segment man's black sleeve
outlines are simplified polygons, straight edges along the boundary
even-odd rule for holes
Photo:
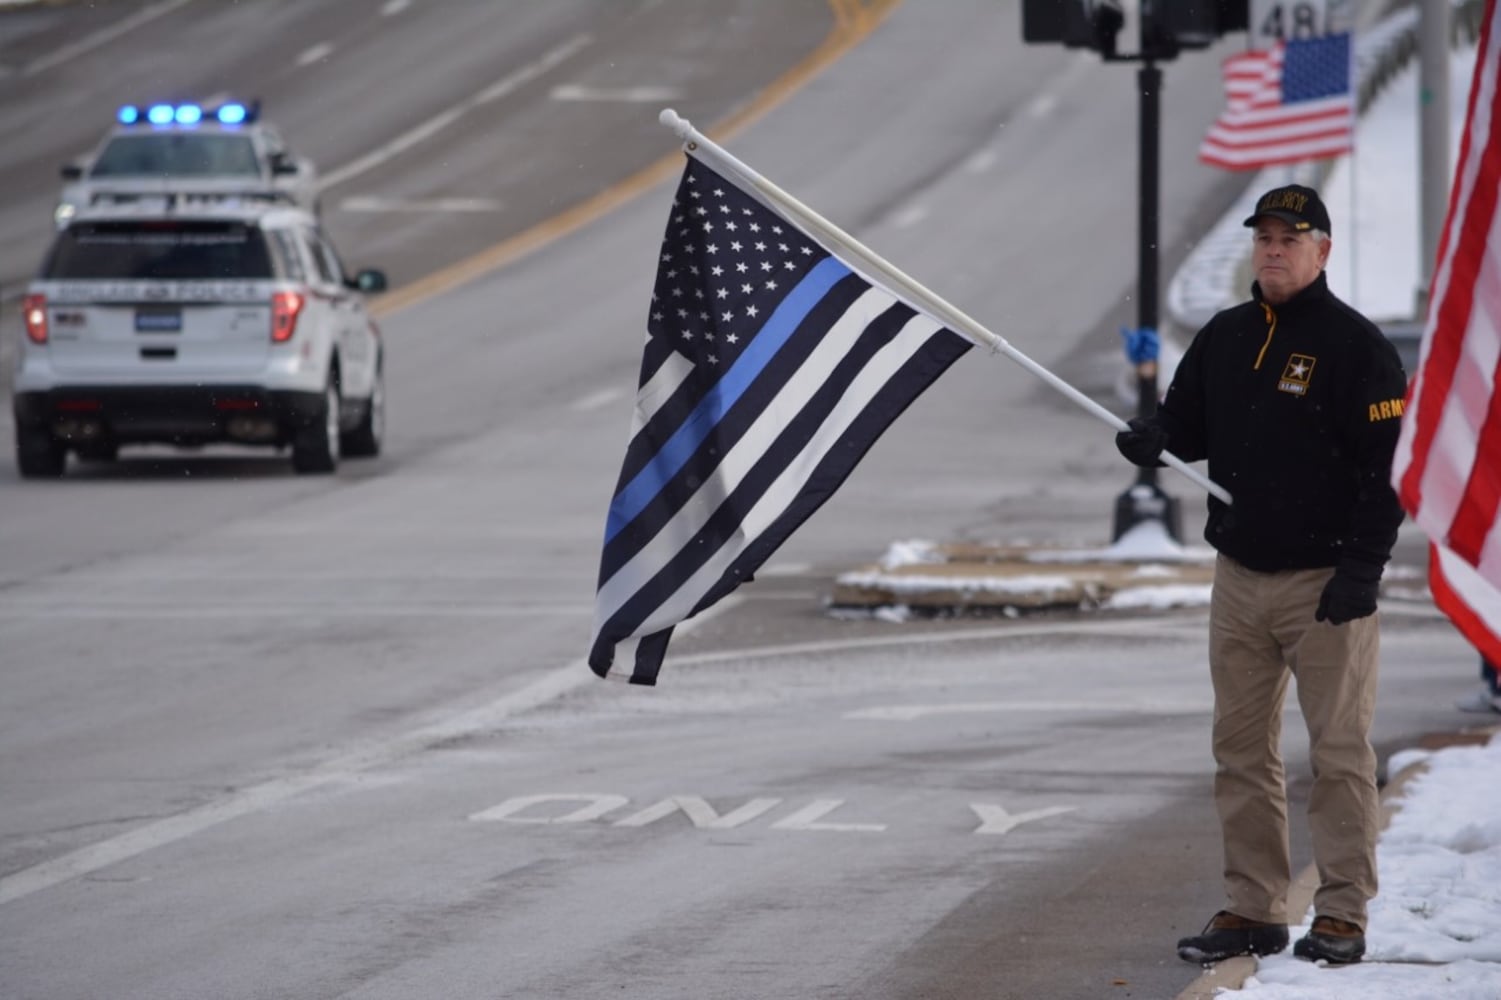
[[[1212,321],[1197,333],[1178,365],[1172,381],[1152,420],[1167,434],[1166,450],[1187,463],[1207,458],[1204,427],[1205,377],[1209,340],[1213,325]]]
[[[1361,564],[1380,568],[1389,559],[1404,513],[1390,480],[1393,457],[1400,432],[1407,381],[1395,348],[1372,326],[1364,357],[1351,366],[1342,405],[1345,410],[1343,425],[1346,443],[1354,456],[1358,479],[1358,495],[1350,519],[1350,530],[1342,545],[1345,560],[1357,560]]]

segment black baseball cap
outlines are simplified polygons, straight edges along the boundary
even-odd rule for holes
[[[1244,225],[1252,228],[1263,215],[1280,219],[1300,232],[1315,230],[1331,233],[1331,225],[1328,213],[1316,190],[1308,187],[1294,184],[1275,188],[1261,196],[1252,215],[1245,220]]]

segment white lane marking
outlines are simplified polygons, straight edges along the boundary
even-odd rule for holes
[[[787,817],[773,824],[771,829],[786,830],[813,830],[843,832],[883,832],[886,828],[885,824],[862,823],[823,823],[818,821],[844,804],[843,799],[825,799],[815,801]]]
[[[498,805],[469,816],[472,821],[502,821],[533,824],[568,823],[581,823],[591,821],[627,804],[630,800],[623,795],[613,794],[546,793],[509,798]],[[576,808],[561,815],[517,815],[534,806],[559,802],[579,803]]]
[[[580,793],[562,792],[516,796],[468,816],[469,821],[538,825],[579,824],[600,820],[629,804],[628,797],[615,793]],[[641,828],[682,813],[696,830],[733,830],[769,813],[785,801],[778,797],[754,798],[722,814],[700,795],[674,795],[657,801],[610,824],[618,828]],[[845,804],[844,799],[819,799],[799,808],[767,828],[774,830],[863,833],[887,831],[887,824],[822,822],[823,818]],[[1009,813],[1002,805],[987,803],[967,803],[981,822],[970,834],[1001,836],[1023,824],[1076,811],[1078,806],[1054,806],[1016,814]]]
[[[606,87],[593,87],[577,84],[565,84],[554,87],[550,94],[552,100],[570,102],[616,102],[639,103],[670,101],[680,98],[680,91],[675,88],[662,86]]]
[[[400,13],[408,9],[410,5],[410,0],[386,0],[380,11],[381,16],[389,17]]]
[[[779,798],[756,798],[721,816],[703,797],[688,795],[679,795],[662,800],[614,823],[618,827],[641,827],[680,811],[687,816],[695,828],[716,830],[735,828],[771,810],[783,801]]]
[[[303,771],[248,787],[223,798],[140,827],[5,876],[0,877],[0,906],[192,835],[232,819],[258,812],[309,790],[340,781],[439,744],[492,730],[504,721],[549,702],[577,688],[599,681],[582,658],[545,672],[519,689],[475,709],[454,714],[393,737],[356,745],[337,756]],[[676,628],[677,634],[688,632],[741,603],[734,594]],[[627,678],[614,671],[610,676],[624,682]]]
[[[468,98],[367,154],[325,175],[320,182],[320,188],[325,190],[384,163],[401,153],[419,144],[469,111],[508,94],[541,75],[573,55],[592,42],[592,35],[580,34],[559,45],[538,59],[521,67],[480,92]]]
[[[112,601],[60,605],[53,603],[8,602],[0,605],[0,620],[127,620],[262,619],[323,617],[498,619],[545,616],[588,617],[595,610],[591,604],[514,605],[486,604],[455,605],[451,603],[415,604],[410,602],[322,603],[311,609],[307,604],[259,604],[251,602],[229,602],[202,604],[176,602],[169,608],[143,603]]]
[[[892,222],[893,227],[899,229],[909,228],[922,222],[928,218],[929,212],[925,206],[919,205],[911,205],[902,209],[893,217]]]
[[[998,153],[992,148],[983,148],[969,157],[965,164],[966,171],[976,174],[989,172],[998,162]]]
[[[313,46],[303,51],[296,60],[296,66],[304,67],[323,59],[334,51],[332,44],[325,42]]]
[[[588,793],[544,793],[510,798],[501,803],[471,815],[470,821],[540,824],[581,823],[593,821],[629,804],[629,798],[618,794]],[[617,827],[642,827],[680,812],[686,815],[695,828],[717,830],[735,828],[770,811],[784,800],[777,798],[755,798],[721,816],[702,796],[679,795],[665,798],[613,823]],[[547,809],[531,811],[534,806],[552,806],[559,803],[576,807],[556,815]]]
[[[1025,113],[1029,118],[1040,119],[1050,116],[1057,107],[1060,99],[1054,94],[1046,91],[1032,100],[1026,107]]]
[[[927,717],[963,714],[990,714],[1011,712],[1137,714],[1159,714],[1190,715],[1211,712],[1213,706],[1209,700],[1169,703],[1158,700],[1131,700],[1097,698],[1090,700],[1007,701],[997,702],[966,702],[943,704],[881,706],[850,711],[843,714],[842,718],[852,720],[909,721]]]
[[[186,4],[191,0],[166,0],[149,6],[111,26],[63,47],[30,63],[21,71],[23,76],[31,76],[58,65],[101,46],[140,26],[158,18]]]
[[[1021,824],[1073,811],[1079,807],[1071,806],[1055,806],[1012,815],[1001,806],[978,803],[971,803],[970,807],[977,815],[981,821],[981,825],[973,831],[974,834],[1003,835]]]
[[[574,401],[569,408],[574,411],[585,412],[600,409],[627,395],[625,390],[618,388],[608,388],[592,393]]]
[[[372,213],[428,212],[441,213],[482,213],[500,211],[504,204],[498,199],[477,197],[473,198],[455,197],[416,199],[385,198],[373,196],[352,196],[342,200],[339,204],[340,209],[347,212]]]

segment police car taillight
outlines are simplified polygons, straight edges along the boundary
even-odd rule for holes
[[[39,294],[27,294],[23,300],[23,315],[27,336],[34,344],[45,344],[48,339],[48,326],[45,295]]]
[[[275,292],[272,298],[272,315],[271,338],[273,342],[280,343],[290,340],[295,333],[297,320],[305,302],[304,294],[296,292]]]

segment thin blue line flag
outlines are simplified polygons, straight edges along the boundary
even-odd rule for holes
[[[636,639],[631,682],[654,685],[674,626],[716,603],[750,576],[842,483],[889,424],[972,344],[860,272],[859,263],[843,260],[797,225],[690,154],[675,200],[661,249],[629,445],[606,522],[589,663],[595,674],[608,675],[619,643]]]

